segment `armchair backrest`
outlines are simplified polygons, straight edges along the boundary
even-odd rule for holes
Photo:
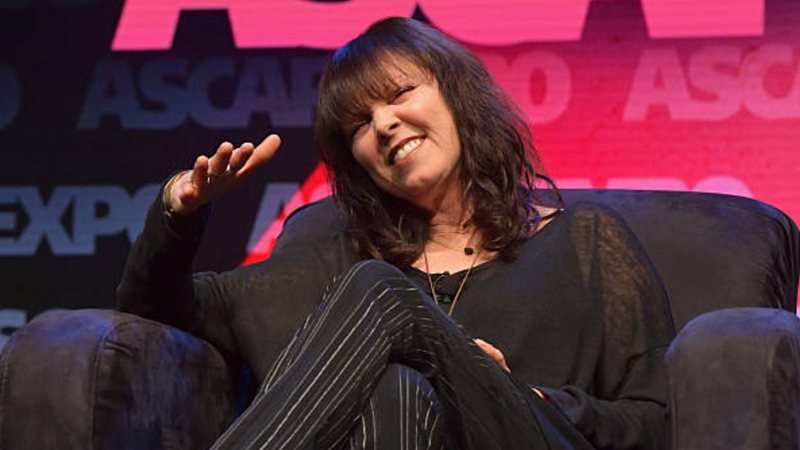
[[[800,234],[796,225],[787,215],[775,208],[757,200],[729,195],[685,192],[584,189],[566,189],[561,191],[567,205],[582,201],[603,204],[617,211],[627,222],[639,238],[663,279],[669,293],[676,330],[680,330],[689,320],[705,312],[725,308],[751,306],[782,308],[794,313],[796,308],[800,267]],[[291,233],[285,233],[278,239],[275,250],[331,236],[344,228],[344,219],[331,198],[325,198],[313,208],[301,208],[288,218],[285,227],[291,226]]]
[[[800,237],[797,226],[786,214],[758,200],[728,195],[686,192],[575,189],[562,191],[566,204],[585,201],[607,205],[617,211],[627,222],[639,238],[662,278],[669,293],[676,330],[680,330],[689,320],[705,312],[724,308],[752,306],[782,308],[794,313],[796,309],[800,266]]]

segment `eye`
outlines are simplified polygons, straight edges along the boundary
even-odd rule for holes
[[[353,123],[350,127],[349,132],[351,138],[355,136],[368,125],[369,122],[366,120],[358,120]]]
[[[407,86],[402,86],[397,89],[393,94],[391,100],[393,102],[394,102],[401,99],[408,93],[412,91],[416,86],[409,85]]]

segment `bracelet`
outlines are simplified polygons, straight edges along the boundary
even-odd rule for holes
[[[170,178],[163,188],[162,197],[162,202],[166,215],[171,218],[175,212],[171,206],[169,199],[171,194],[171,190],[174,184],[177,180],[184,172],[180,172],[171,178]]]

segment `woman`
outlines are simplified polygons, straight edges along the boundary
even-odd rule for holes
[[[247,363],[263,386],[252,405],[220,439],[214,448],[499,448],[662,448],[666,390],[661,358],[673,335],[664,291],[646,257],[622,221],[610,211],[594,205],[577,205],[562,211],[537,205],[533,151],[524,122],[472,54],[431,28],[409,19],[386,19],[335,52],[321,82],[315,136],[333,176],[335,198],[349,225],[344,230],[322,230],[302,244],[286,243],[266,262],[221,274],[190,274],[191,261],[201,236],[203,205],[232,187],[276,151],[281,141],[272,135],[258,146],[222,144],[211,158],[198,157],[192,170],[173,176],[148,214],[145,231],[133,248],[118,293],[120,308],[182,327],[210,341],[230,359]],[[318,204],[287,223],[287,231],[313,227]]]

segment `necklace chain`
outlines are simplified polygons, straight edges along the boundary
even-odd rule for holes
[[[448,316],[452,316],[457,302],[470,275],[472,270],[475,266],[481,252],[480,248],[475,254],[467,271],[460,283],[459,287],[454,297],[448,312]],[[437,305],[440,303],[430,273],[429,265],[427,256],[427,252],[423,249],[423,258],[425,266],[425,271],[432,297]],[[465,253],[467,253],[465,247]]]

